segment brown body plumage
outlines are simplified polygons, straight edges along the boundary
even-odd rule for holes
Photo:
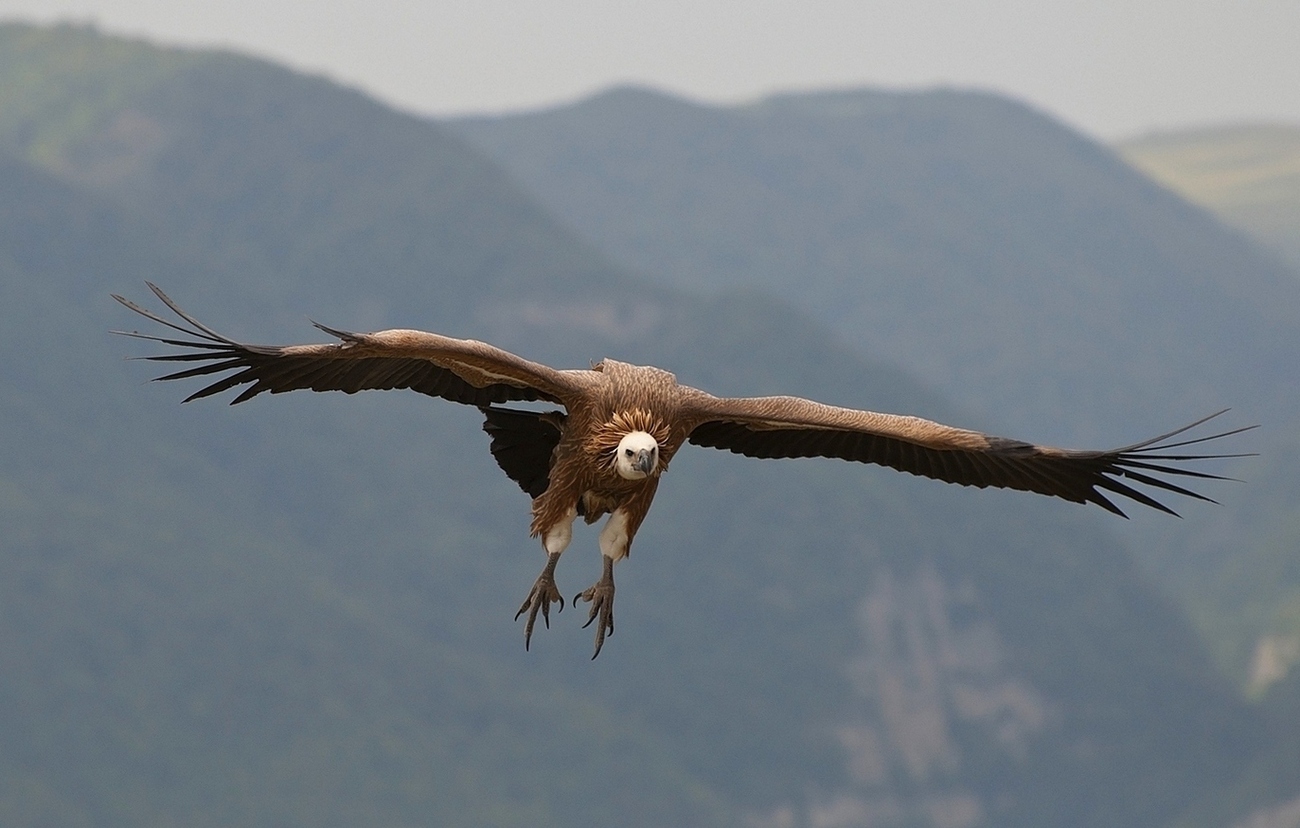
[[[234,404],[266,391],[408,389],[481,408],[497,464],[533,498],[532,534],[540,537],[549,559],[516,617],[528,613],[524,636],[527,646],[539,611],[548,625],[550,604],[565,605],[554,583],[554,570],[579,515],[589,523],[610,515],[600,534],[602,578],[574,599],[591,602],[588,623],[597,620],[596,655],[613,629],[613,563],[626,556],[672,457],[687,442],[762,458],[823,456],[876,464],[961,485],[1013,488],[1100,506],[1123,516],[1106,491],[1168,513],[1171,509],[1130,484],[1136,483],[1200,500],[1209,498],[1168,481],[1162,474],[1205,479],[1218,477],[1175,465],[1187,461],[1235,455],[1167,454],[1162,451],[1239,433],[1240,429],[1179,442],[1167,441],[1210,418],[1140,443],[1108,451],[1075,451],[998,438],[913,417],[840,408],[794,397],[720,398],[678,383],[670,372],[607,359],[586,370],[555,370],[483,343],[405,329],[359,334],[320,327],[340,340],[330,344],[270,347],[241,344],[218,334],[181,310],[154,285],[148,287],[189,326],[173,323],[120,297],[113,297],[138,313],[191,337],[183,340],[133,333],[128,335],[181,347],[184,351],[148,359],[198,364],[158,379],[181,379],[230,372],[190,396],[187,401],[245,385]],[[518,411],[501,405],[513,401],[552,402],[563,411]]]
[[[595,381],[589,399],[568,411],[565,428],[554,450],[549,488],[533,501],[532,535],[541,535],[575,505],[588,524],[621,507],[627,510],[633,535],[648,512],[659,476],[665,471],[672,456],[687,438],[681,427],[675,431],[668,424],[678,419],[673,392],[678,386],[673,375],[655,368],[631,365],[607,359],[592,367]],[[627,480],[617,473],[615,452],[621,440],[635,430],[649,433],[660,447],[657,473],[640,480]]]

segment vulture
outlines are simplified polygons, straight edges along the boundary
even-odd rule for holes
[[[650,507],[662,476],[685,442],[759,458],[827,457],[881,465],[916,475],[968,486],[1010,488],[1091,504],[1125,517],[1114,495],[1174,515],[1173,510],[1132,484],[1205,501],[1210,499],[1167,478],[1227,479],[1178,465],[1190,461],[1242,455],[1169,453],[1175,449],[1234,435],[1245,428],[1171,441],[1223,411],[1154,438],[1113,450],[1068,450],[997,437],[913,417],[842,408],[792,396],[724,398],[681,384],[666,370],[605,359],[588,369],[558,370],[481,342],[403,328],[359,334],[312,323],[338,341],[325,344],[270,346],[244,344],[220,335],[184,311],[153,283],[145,284],[179,319],[172,321],[118,295],[112,297],[134,312],[184,335],[184,339],[124,331],[114,332],[182,349],[144,359],[193,365],[155,379],[176,380],[221,375],[186,398],[186,402],[239,388],[231,404],[244,402],[264,392],[405,389],[480,408],[496,464],[532,498],[531,536],[539,537],[547,559],[514,619],[526,615],[524,633],[527,650],[539,611],[548,628],[551,605],[566,606],[554,580],[557,563],[571,540],[573,522],[580,517],[590,524],[609,515],[598,536],[603,572],[595,583],[572,599],[591,604],[585,627],[596,621],[594,660],[613,630],[614,564],[625,557]],[[525,402],[556,405],[554,410],[513,409],[505,404]]]

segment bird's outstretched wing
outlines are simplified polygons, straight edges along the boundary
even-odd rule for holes
[[[191,394],[185,402],[247,385],[230,403],[241,403],[263,392],[279,393],[302,389],[354,393],[360,390],[405,388],[458,403],[480,406],[509,401],[550,401],[565,405],[580,386],[579,372],[558,371],[478,341],[457,339],[419,331],[395,329],[362,335],[316,325],[341,341],[336,343],[286,346],[245,345],[214,332],[181,309],[155,285],[146,283],[155,295],[185,323],[172,322],[118,295],[112,297],[137,313],[191,338],[179,339],[122,331],[117,333],[186,349],[180,353],[143,357],[153,361],[198,363],[194,367],[161,376],[156,380],[176,380],[231,372]]]
[[[1123,517],[1125,513],[1106,496],[1108,492],[1174,515],[1173,510],[1130,484],[1134,483],[1209,502],[1210,498],[1163,478],[1167,476],[1207,479],[1227,478],[1181,467],[1182,462],[1245,455],[1168,453],[1169,450],[1219,439],[1248,430],[1251,426],[1180,441],[1170,440],[1222,413],[1215,414],[1155,438],[1108,451],[1070,450],[1032,444],[947,426],[924,419],[834,407],[795,397],[719,398],[701,393],[691,402],[689,443],[761,458],[828,457],[883,465],[909,473],[963,485],[1017,489],[1049,495],[1080,503],[1094,503]]]

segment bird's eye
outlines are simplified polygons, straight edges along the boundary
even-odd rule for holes
[[[625,455],[628,457],[632,457],[634,453],[631,449],[625,449]]]

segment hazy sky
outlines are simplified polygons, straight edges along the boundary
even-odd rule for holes
[[[906,87],[943,84],[993,89],[1027,100],[1100,137],[1126,136],[1154,129],[1224,122],[1273,120],[1300,124],[1300,0],[1032,0],[728,1],[692,0],[259,0],[0,0],[0,19],[96,21],[106,31],[147,36],[161,42],[237,48],[357,86],[405,109],[436,114],[491,111],[539,106],[576,98],[617,82],[639,82],[707,101],[742,101],[771,91],[867,85]]]

